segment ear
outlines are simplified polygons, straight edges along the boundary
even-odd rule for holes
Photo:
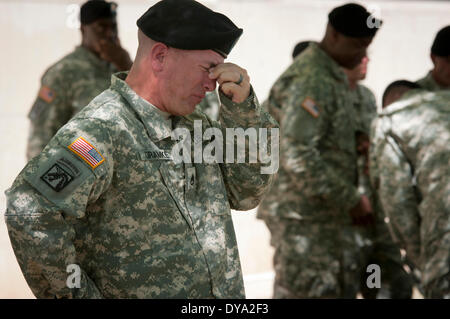
[[[332,43],[337,43],[341,35],[334,27],[331,27],[330,30],[330,38],[332,41]]]
[[[437,61],[437,56],[432,53],[430,53],[430,57],[434,66],[436,66],[437,62],[436,59]]]
[[[150,53],[151,63],[152,67],[155,72],[159,72],[163,70],[164,68],[165,62],[167,62],[168,54],[169,49],[168,46],[160,42],[156,42],[152,47]]]

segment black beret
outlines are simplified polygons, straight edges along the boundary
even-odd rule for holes
[[[359,38],[362,37],[371,37],[375,35],[381,25],[382,21],[378,19],[370,17],[371,15],[363,6],[353,3],[349,3],[333,9],[328,16],[330,24],[339,32],[347,36]]]
[[[445,57],[450,55],[450,25],[441,29],[437,34],[434,41],[431,49],[431,53],[435,55]]]
[[[80,9],[80,20],[81,24],[89,24],[99,19],[106,18],[116,18],[116,12],[117,4],[113,2],[107,2],[103,0],[90,0],[83,4]]]
[[[191,0],[163,0],[158,2],[147,10],[137,21],[137,25],[142,32],[148,37],[155,41],[161,42],[172,47],[185,50],[213,50],[225,57],[229,54],[239,38],[242,34],[243,30],[237,27],[229,18],[222,14],[213,11],[198,2]]]

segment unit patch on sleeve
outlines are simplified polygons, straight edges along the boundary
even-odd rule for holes
[[[41,177],[41,179],[56,192],[59,192],[67,186],[75,177],[69,173],[68,170],[64,169],[62,165],[56,163],[48,169]]]
[[[53,90],[46,86],[42,86],[39,92],[39,97],[43,100],[48,103],[51,103],[55,97],[55,93]]]
[[[68,147],[71,151],[77,155],[82,159],[90,166],[94,169],[100,165],[105,160],[101,154],[94,148],[95,147],[82,137],[79,137],[70,145]]]
[[[307,97],[301,104],[304,109],[309,112],[312,116],[316,118],[319,116],[320,112],[319,113],[319,108],[315,102],[314,100],[309,97]]]

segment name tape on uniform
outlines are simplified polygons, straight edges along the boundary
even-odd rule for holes
[[[95,147],[82,137],[78,137],[72,144],[68,146],[69,149],[84,160],[88,164],[94,169],[104,162],[104,158],[95,148]]]
[[[151,150],[147,151],[141,152],[141,159],[146,160],[162,160],[173,161],[172,155],[169,151],[163,150],[155,151],[157,150]]]

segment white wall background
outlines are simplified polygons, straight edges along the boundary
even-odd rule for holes
[[[6,208],[4,193],[25,164],[25,149],[28,127],[26,116],[37,94],[40,77],[47,67],[69,52],[79,43],[81,38],[78,30],[70,27],[74,20],[69,5],[84,2],[75,0],[19,1],[0,0],[0,37],[1,41],[0,60],[0,157],[0,216]],[[297,42],[305,39],[320,40],[324,32],[328,13],[331,9],[349,1],[263,0],[211,0],[201,2],[213,9],[227,15],[240,27],[244,29],[244,34],[227,60],[247,68],[255,90],[261,102],[267,97],[271,85],[290,63],[292,50]],[[396,79],[403,78],[414,80],[425,75],[430,68],[429,50],[437,30],[450,23],[450,1],[381,1],[358,1],[365,6],[376,5],[384,22],[369,50],[370,58],[369,71],[365,84],[374,91],[379,102],[383,90],[387,84]],[[233,214],[244,274],[248,278],[247,297],[271,297],[271,286],[266,283],[270,278],[272,251],[269,245],[268,231],[263,223],[256,220],[254,211]],[[12,251],[2,215],[0,222],[0,298],[29,298],[33,297],[23,278]],[[119,3],[118,14],[120,37],[123,45],[133,57],[137,46],[135,20],[157,1],[131,0],[125,1],[115,0]],[[265,277],[264,285],[252,284]]]

